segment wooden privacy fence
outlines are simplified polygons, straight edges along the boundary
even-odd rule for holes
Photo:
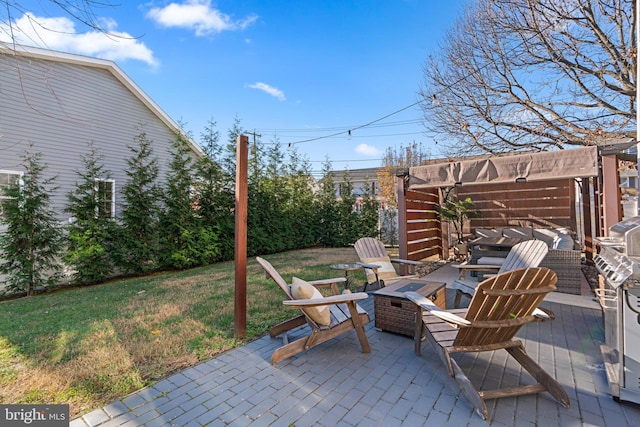
[[[516,227],[553,228],[566,228],[576,232],[576,185],[574,179],[563,179],[546,181],[491,184],[482,184],[457,187],[458,199],[470,198],[482,215],[479,219],[472,219],[469,225],[471,234],[478,228]]]
[[[531,182],[480,184],[450,188],[410,188],[402,178],[397,181],[398,189],[398,208],[400,252],[401,258],[419,260],[436,255],[446,259],[449,255],[449,224],[441,220],[437,210],[445,195],[461,199],[470,198],[482,216],[465,222],[465,234],[474,234],[476,229],[487,228],[522,227],[545,228],[565,228],[575,233],[577,228],[576,219],[580,214],[577,210],[577,185],[575,179],[565,179]]]
[[[398,196],[398,215],[400,250],[400,257],[405,259],[420,260],[441,253],[443,248],[442,227],[437,210],[440,201],[437,189],[421,189],[413,190],[406,188],[406,181],[401,177],[397,180]]]

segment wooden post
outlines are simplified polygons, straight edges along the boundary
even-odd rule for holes
[[[622,219],[623,214],[620,202],[621,198],[620,181],[618,169],[618,158],[614,155],[603,155],[601,158],[603,183],[602,188],[603,226],[605,232],[608,233],[609,228]]]
[[[440,239],[441,243],[440,254],[440,259],[445,260],[449,260],[450,252],[450,242],[449,238],[450,234],[450,223],[444,220],[443,219],[439,212],[438,216],[440,223]],[[444,189],[437,189],[438,201],[438,206],[441,207],[445,205],[447,201],[450,192],[456,188],[452,187],[446,191],[446,195],[443,193]]]
[[[407,234],[406,201],[406,184],[404,175],[400,175],[395,177],[397,195],[398,223],[398,234],[399,254],[399,258],[404,259],[408,259],[408,239]],[[400,274],[405,275],[407,274],[407,269],[405,265],[400,265]]]
[[[243,135],[237,136],[236,165],[235,212],[235,270],[234,333],[236,338],[244,338],[246,334],[246,316],[247,258],[247,227],[248,205],[248,137]]]
[[[584,233],[585,251],[586,263],[593,266],[593,255],[597,253],[596,250],[593,239],[594,227],[592,223],[591,212],[592,207],[591,202],[591,193],[590,184],[591,178],[586,177],[581,179],[582,205],[582,210],[583,216],[582,220]],[[596,212],[596,218],[600,217]],[[597,181],[597,177],[593,179]]]

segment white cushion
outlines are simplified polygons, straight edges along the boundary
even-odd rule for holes
[[[558,234],[555,230],[549,229],[533,229],[533,235],[536,240],[541,240],[547,244],[549,248],[553,248],[554,242],[558,236]]]
[[[474,234],[478,237],[487,237],[491,238],[496,237],[502,237],[502,229],[497,228],[499,229],[476,229]]]
[[[509,238],[519,238],[525,240],[529,240],[534,238],[532,228],[528,227],[514,227],[512,228],[503,228],[502,231],[503,236]]]
[[[562,233],[558,235],[558,239],[554,244],[554,248],[556,249],[569,250],[573,250],[575,245],[574,242],[573,238],[568,234],[562,234]]]
[[[319,299],[323,298],[322,294],[311,284],[303,280],[296,277],[292,277],[291,294],[294,299]],[[319,325],[326,326],[330,325],[330,311],[327,305],[323,306],[307,307],[302,309],[306,315]]]

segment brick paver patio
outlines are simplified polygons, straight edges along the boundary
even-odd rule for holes
[[[577,296],[551,295],[542,305],[556,313],[555,321],[527,325],[518,334],[530,354],[565,387],[571,399],[571,409],[564,409],[547,393],[489,401],[489,421],[483,421],[475,412],[437,357],[426,344],[421,357],[414,356],[412,338],[375,330],[373,321],[366,326],[372,350],[370,354],[362,354],[354,331],[273,366],[269,362],[270,354],[281,342],[267,336],[162,380],[154,385],[73,420],[71,427],[102,426],[330,426],[469,426],[482,425],[505,426],[640,426],[640,405],[615,402],[610,395],[599,346],[604,339],[601,310],[589,295]],[[512,381],[523,375],[519,366],[508,359],[505,351],[463,359],[460,366],[472,368],[471,380]],[[373,317],[373,297],[361,304]]]

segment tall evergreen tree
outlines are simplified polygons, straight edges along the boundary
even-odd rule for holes
[[[25,291],[31,296],[37,288],[56,286],[61,278],[61,268],[60,259],[63,249],[63,237],[62,230],[53,210],[50,206],[50,196],[57,188],[52,185],[56,177],[46,179],[42,177],[47,166],[41,162],[41,154],[24,153],[23,161],[24,173],[22,183],[16,182],[5,189],[4,193],[7,198],[2,207],[5,217],[0,217],[0,222],[6,224],[6,231],[0,235],[0,273],[7,275],[5,282],[5,291]]]
[[[232,259],[234,246],[234,198],[233,193],[229,191],[229,179],[220,165],[220,161],[222,150],[220,143],[220,134],[216,127],[216,122],[210,119],[201,137],[203,148],[206,155],[196,162],[197,178],[196,183],[198,202],[197,216],[200,222],[200,227],[208,233],[215,234],[218,238],[218,249],[207,262],[212,262],[222,259]]]
[[[378,231],[379,215],[379,205],[376,199],[372,181],[367,181],[364,186],[361,198],[361,205],[359,222],[358,227],[357,238],[367,236],[374,237],[378,237],[379,233]]]
[[[338,218],[339,214],[336,201],[336,186],[332,174],[332,165],[328,157],[323,164],[322,171],[323,175],[319,182],[320,186],[317,213],[317,221],[319,225],[319,231],[318,238],[319,242],[325,246],[338,246],[338,238],[337,233],[339,220]]]
[[[126,172],[128,179],[123,188],[123,204],[120,216],[121,233],[118,234],[117,263],[127,274],[139,274],[148,272],[157,268],[158,248],[158,223],[160,190],[157,183],[159,168],[156,159],[153,155],[152,142],[147,136],[145,132],[141,132],[135,138],[135,144],[128,147],[132,157],[127,159],[128,168]]]
[[[77,171],[79,180],[75,185],[74,190],[68,193],[68,204],[64,210],[71,215],[71,222],[68,226],[68,240],[69,248],[63,259],[74,269],[73,277],[76,282],[84,284],[96,283],[104,280],[114,274],[112,258],[112,242],[111,238],[114,234],[114,223],[109,200],[111,196],[108,184],[110,175],[101,162],[102,157],[90,142],[88,154],[81,157],[85,169]]]
[[[358,237],[358,229],[359,215],[355,210],[356,198],[354,194],[354,185],[347,169],[343,173],[343,179],[339,189],[340,199],[337,203],[338,218],[337,223],[337,240],[334,244],[338,246],[346,246],[354,243]]]
[[[315,202],[316,198],[313,189],[314,178],[312,177],[310,164],[307,160],[300,156],[296,149],[292,148],[289,152],[289,158],[287,178],[288,179],[289,197],[285,209],[287,210],[289,222],[294,226],[289,228],[295,230],[292,236],[293,242],[293,248],[301,248],[311,246],[317,244],[317,223],[314,214],[316,210]]]
[[[189,155],[189,150],[184,135],[178,134],[173,142],[171,152],[172,157],[169,168],[164,196],[164,210],[161,215],[160,227],[161,233],[161,265],[167,268],[187,268],[203,264],[215,256],[218,251],[217,235],[210,230],[200,227],[201,223],[197,218],[196,210],[199,202],[195,196],[195,182],[192,172],[193,160]]]
[[[244,131],[241,125],[241,120],[236,116],[231,128],[228,131],[228,137],[226,146],[224,151],[222,154],[222,159],[221,164],[228,177],[234,182],[236,170],[236,155],[237,137],[243,133]]]

